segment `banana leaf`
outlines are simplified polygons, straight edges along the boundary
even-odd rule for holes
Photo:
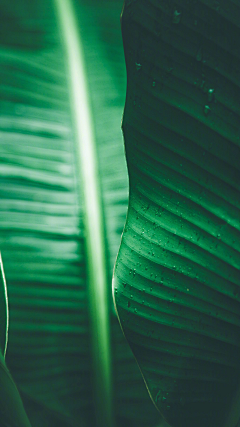
[[[93,366],[94,350],[89,306],[92,296],[88,283],[87,234],[85,224],[86,213],[82,191],[84,184],[77,157],[76,136],[70,92],[71,84],[64,38],[54,1],[2,0],[0,7],[0,75],[1,79],[0,102],[0,201],[0,245],[7,279],[10,317],[8,348],[5,361],[21,394],[32,427],[96,426],[100,422],[95,403]],[[112,390],[113,417],[117,426],[154,426],[160,417],[150,400],[134,359],[123,336],[111,303],[111,273],[126,215],[128,191],[128,181],[120,126],[125,94],[125,71],[119,18],[122,6],[121,2],[73,1],[78,37],[83,47],[89,101],[96,152],[100,198],[99,208],[102,213],[108,300],[104,308],[110,321],[111,341],[108,351],[111,356],[113,392]]]
[[[0,252],[0,291],[1,323],[0,338],[1,342],[0,351],[0,418],[2,426],[8,426],[31,427],[18,391],[5,362],[5,357],[7,345],[9,320],[8,304],[6,283],[2,260]]]
[[[236,427],[240,416],[239,392],[240,368],[240,152],[240,4],[236,1],[139,0],[126,1],[122,16],[122,30],[127,71],[127,91],[123,127],[130,185],[130,197],[127,218],[116,263],[113,282],[116,308],[125,335],[137,360],[153,402],[171,427]]]
[[[4,358],[6,353],[8,336],[9,320],[8,304],[7,297],[7,290],[5,277],[2,260],[1,253],[0,254],[0,329],[0,355]]]

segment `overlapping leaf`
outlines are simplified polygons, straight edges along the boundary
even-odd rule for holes
[[[10,316],[10,329],[7,362],[22,393],[27,411],[34,427],[41,426],[94,425],[90,353],[88,302],[86,279],[85,237],[82,220],[83,208],[76,179],[75,145],[70,110],[66,68],[62,44],[52,3],[48,0],[41,2],[2,2],[2,21],[7,21],[9,25],[2,24],[0,38],[1,108],[0,181],[0,243],[8,281]],[[88,2],[75,5],[81,24],[94,117],[95,129],[99,150],[99,164],[103,195],[109,264],[109,295],[111,271],[124,222],[127,200],[127,184],[120,127],[120,120],[125,94],[124,64],[122,56],[119,29],[115,26],[119,19],[121,4]],[[134,360],[124,341],[115,317],[112,313],[116,408],[118,426],[151,425],[158,417],[146,393]]]
[[[240,166],[240,54],[240,8],[235,1],[219,2],[153,1],[126,2],[122,22],[124,45],[128,77],[128,89],[123,124],[123,128],[130,181],[130,198],[128,216],[115,269],[114,283],[116,304],[122,327],[141,368],[154,403],[173,427],[196,427],[235,426],[240,416],[237,405],[230,410],[233,397],[239,385],[240,375],[240,331],[239,327],[240,301],[240,214]]]

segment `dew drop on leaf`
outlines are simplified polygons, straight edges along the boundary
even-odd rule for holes
[[[204,114],[207,116],[211,110],[209,106],[207,105],[205,105],[204,108]]]
[[[142,66],[141,64],[136,62],[135,66],[136,64],[136,70],[139,71],[141,70]]]
[[[208,92],[208,101],[210,102],[214,100],[214,89],[209,89]]]
[[[178,12],[175,8],[173,15],[172,23],[173,22],[175,24],[179,24],[181,19],[181,12]]]

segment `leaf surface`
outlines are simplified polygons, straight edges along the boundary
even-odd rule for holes
[[[8,334],[9,322],[8,301],[7,294],[7,290],[4,271],[3,266],[1,254],[0,252],[0,324],[1,328],[0,335],[0,339],[1,345],[0,350],[0,354],[5,357],[7,346]]]
[[[83,220],[84,209],[79,190],[82,184],[78,177],[74,135],[68,88],[68,76],[63,47],[52,2],[48,1],[27,3],[29,2],[2,2],[1,63],[0,68],[2,88],[0,104],[1,114],[0,243],[7,277],[10,309],[10,327],[7,363],[22,395],[26,410],[33,426],[59,427],[96,425],[93,406],[91,352],[88,302],[89,294],[86,277],[87,258],[85,249],[86,235]],[[111,291],[111,274],[126,214],[127,200],[127,176],[123,152],[120,124],[125,92],[125,74],[120,34],[119,16],[122,2],[89,2],[74,3],[81,26],[94,126],[96,137],[106,235],[107,269],[109,292],[109,300]],[[115,413],[118,426],[153,426],[159,417],[147,394],[141,377],[119,327],[115,314],[111,312],[111,334],[113,357]],[[9,23],[8,27],[4,23],[6,18]]]
[[[238,402],[232,403],[239,384],[240,331],[239,327],[240,301],[240,224],[239,219],[240,195],[239,191],[240,177],[239,159],[240,153],[240,55],[240,9],[236,2],[189,2],[182,0],[175,1],[126,1],[122,17],[122,29],[128,81],[123,127],[129,176],[130,196],[127,219],[115,268],[113,284],[117,312],[125,335],[137,360],[154,403],[172,427],[211,427],[220,426],[235,427],[240,415]]]

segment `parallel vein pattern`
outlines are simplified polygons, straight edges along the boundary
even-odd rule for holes
[[[1,80],[0,121],[0,248],[2,252],[8,284],[10,311],[10,330],[7,354],[7,364],[23,397],[26,410],[33,427],[63,427],[76,426],[87,427],[96,425],[92,395],[90,333],[88,325],[88,291],[86,280],[86,254],[84,250],[85,236],[82,219],[83,211],[82,201],[78,196],[75,155],[67,80],[68,76],[64,60],[62,44],[52,6],[52,0],[34,1],[2,0],[0,19],[0,74]],[[107,254],[109,259],[109,298],[111,293],[111,274],[126,214],[127,200],[127,176],[123,152],[120,123],[125,93],[125,74],[120,33],[119,18],[122,5],[119,1],[90,1],[75,2],[75,11],[82,33],[91,101],[93,110],[100,171],[99,181],[102,186],[105,217]],[[119,327],[115,313],[111,313],[114,381],[114,395],[117,426],[132,427],[155,426],[160,416],[149,398],[137,366]]]
[[[28,27],[28,32],[32,45],[22,47],[21,42],[22,32],[15,36],[22,49],[14,45],[1,47],[0,53],[1,93],[0,107],[1,111],[0,126],[1,130],[0,207],[0,244],[8,283],[10,314],[9,346],[7,353],[7,363],[23,396],[26,408],[33,425],[70,425],[77,420],[85,426],[92,410],[89,333],[87,303],[84,244],[81,204],[77,196],[73,137],[64,61],[52,10],[49,2],[44,2],[44,12],[35,11],[35,25],[43,28],[42,43],[38,43]],[[24,26],[24,18],[17,20]]]
[[[128,80],[127,95],[123,121],[123,129],[130,182],[130,198],[127,220],[114,272],[115,301],[121,324],[142,372],[153,401],[172,427],[223,427],[240,379],[240,248],[240,57],[240,7],[234,1],[220,2],[194,1],[190,3],[185,0],[169,1],[140,0],[133,2],[126,1],[122,19],[122,28]]]

